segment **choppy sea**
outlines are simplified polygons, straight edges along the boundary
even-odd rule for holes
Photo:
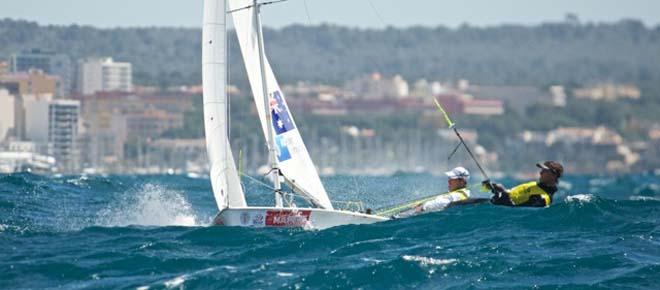
[[[652,174],[611,177],[593,176],[569,176],[564,179],[552,207],[541,209],[497,207],[487,204],[451,208],[445,211],[369,225],[344,226],[323,230],[260,229],[208,226],[217,211],[208,179],[185,176],[43,176],[20,173],[0,176],[0,289],[238,289],[408,289],[660,289],[660,177]],[[447,189],[444,178],[423,174],[397,174],[382,177],[338,176],[323,178],[333,200],[362,200],[367,207],[382,208]],[[258,183],[245,179],[248,202],[255,205],[271,204],[272,195]],[[505,185],[511,186],[520,180],[502,179]]]

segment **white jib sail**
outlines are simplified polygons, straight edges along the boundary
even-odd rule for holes
[[[267,128],[262,87],[262,83],[259,59],[259,51],[256,22],[254,18],[254,8],[237,10],[231,14],[243,57],[244,62],[264,134],[264,136],[268,136],[268,130],[273,130],[280,169],[287,179],[292,182],[316,203],[320,207],[327,209],[333,209],[332,205],[306,148],[286,102],[284,95],[279,86],[266,56],[264,56],[266,82],[272,119],[273,128]],[[229,11],[252,5],[252,0],[228,0]]]
[[[205,130],[207,151],[210,164],[210,178],[214,195],[219,210],[229,207],[245,207],[246,203],[244,195],[235,166],[229,143],[228,132],[227,100],[226,87],[226,21],[225,0],[204,0],[203,40],[202,47],[203,85],[204,122]]]

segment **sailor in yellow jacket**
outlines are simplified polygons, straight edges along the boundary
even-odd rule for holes
[[[426,212],[442,210],[450,206],[457,204],[470,198],[470,191],[467,187],[470,175],[468,170],[462,167],[457,167],[445,173],[448,178],[448,186],[449,192],[438,196],[432,200],[420,204],[415,207],[415,212]]]
[[[543,163],[538,163],[535,165],[541,169],[540,176],[538,181],[533,181],[521,184],[509,190],[505,189],[501,184],[492,184],[488,182],[484,182],[485,186],[491,189],[493,196],[490,203],[497,205],[513,206],[544,207],[549,206],[552,202],[553,195],[557,192],[557,187],[558,181],[563,173],[563,167],[559,162],[553,161],[546,161]]]

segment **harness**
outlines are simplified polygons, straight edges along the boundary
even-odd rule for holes
[[[536,195],[540,196],[541,198],[545,200],[547,206],[551,205],[551,198],[549,194],[544,190],[540,187],[536,181],[525,183],[517,186],[510,190],[509,196],[514,206],[515,205],[519,205],[529,201],[530,197]]]
[[[462,197],[458,200],[465,200],[469,198],[468,189],[465,187],[446,193],[448,194],[457,193],[461,194]]]

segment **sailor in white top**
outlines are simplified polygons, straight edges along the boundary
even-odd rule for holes
[[[422,203],[415,207],[415,212],[426,212],[442,210],[458,202],[464,201],[470,198],[470,191],[467,187],[469,179],[469,171],[462,167],[457,167],[445,173],[448,178],[448,186],[449,192],[438,195],[435,199]]]

